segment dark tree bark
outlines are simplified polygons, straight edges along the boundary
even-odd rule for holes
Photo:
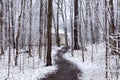
[[[5,37],[4,42],[4,49],[6,50],[8,46],[8,29],[7,24],[8,26],[7,21],[8,20],[7,17],[9,15],[5,14],[3,15],[5,16],[4,23],[4,32],[5,30],[4,35],[4,39]],[[8,13],[8,1],[5,1],[5,13]]]
[[[67,48],[68,44],[68,38],[67,31],[67,27],[65,25],[64,29],[65,37],[65,45]]]
[[[105,59],[106,63],[105,61],[106,68],[105,66],[106,71],[105,74],[106,80],[108,80],[108,53],[109,49],[107,43],[108,45],[109,41],[108,34],[109,36],[108,32],[109,34],[108,30],[108,26],[107,21],[108,23],[107,16],[107,10],[108,12],[107,7],[107,0],[105,0],[105,27],[106,37],[105,35],[106,39],[106,44],[107,42],[106,47],[106,52],[105,56],[106,58]]]
[[[43,30],[42,24],[42,20],[43,16],[42,18],[43,14],[42,16],[43,8],[43,0],[41,0],[40,3],[40,11],[39,24],[39,58],[41,58],[42,50],[41,52],[42,44],[42,37],[43,33],[42,28]]]
[[[14,13],[13,5],[13,1],[10,2],[11,6],[11,21],[12,33],[12,43],[14,50],[15,48],[15,30],[14,25],[15,27],[14,20],[14,15],[13,11]]]
[[[100,28],[99,30],[100,26],[99,23],[99,19],[97,19],[97,15],[99,15],[99,6],[99,4],[100,6],[99,1],[95,1],[92,3],[95,3],[95,10],[96,12],[97,10],[98,14],[95,14],[95,18],[94,23],[95,23],[92,31],[94,32],[92,33],[94,33],[92,37],[93,38],[92,42],[93,40],[93,44],[98,43],[99,43],[100,33]]]
[[[26,37],[25,30],[25,20],[26,22],[25,18],[26,12],[25,14],[26,3],[25,5],[26,1],[27,0],[23,0],[23,5],[22,9],[23,7],[22,20],[22,25],[21,23],[22,27],[22,31],[21,40],[22,41],[21,44],[21,48],[24,49],[25,49],[25,46],[26,42],[25,44],[26,40],[25,42]]]
[[[28,53],[29,51],[29,56],[32,57],[31,48],[32,50],[32,0],[30,0],[30,14],[29,12],[30,17],[29,26],[30,24],[29,31],[29,50]]]
[[[112,35],[110,34],[115,34],[115,30],[114,19],[114,9],[113,0],[111,0],[109,1],[110,9],[110,20],[111,18],[110,22],[111,21],[109,25],[110,25],[109,28],[109,34]],[[110,44],[111,42],[112,46],[116,47],[116,41],[114,41],[110,39]],[[116,51],[114,50],[112,50],[111,53],[112,54],[116,53]]]
[[[3,45],[3,4],[2,0],[0,0],[0,7],[1,5],[0,14],[0,41],[1,53],[0,54],[4,54]]]
[[[48,41],[47,50],[47,61],[46,66],[48,66],[52,65],[51,55],[51,51],[52,43],[51,45],[52,41],[51,29],[52,27],[52,0],[49,0],[48,3],[48,11],[47,20],[48,18],[47,23],[47,43]]]
[[[80,47],[78,43],[78,29],[77,31],[78,27],[77,29],[78,25],[77,23],[78,21],[78,0],[74,0],[74,50],[80,49]]]
[[[60,47],[60,43],[59,32],[59,6],[60,0],[58,0],[57,7],[57,22],[56,31],[57,29],[56,33],[57,31],[56,36],[56,42],[58,47]]]
[[[89,2],[87,0],[85,6],[86,4],[86,9],[85,18],[86,16],[85,23],[85,31],[86,31],[85,35],[86,43],[90,42],[89,41],[88,34],[87,36],[88,32],[88,22],[89,18],[88,20],[89,16]]]
[[[18,27],[16,39],[16,51],[15,62],[15,66],[19,65],[18,64],[18,62],[17,62],[19,51],[18,53],[19,47],[19,43],[20,31],[21,23],[20,25],[21,19],[21,13],[20,16],[18,18]]]
[[[113,0],[110,0],[109,4],[110,6],[110,16],[111,20],[110,27],[110,32],[109,30],[110,34],[114,34],[115,32],[115,31],[114,18],[114,11]]]
[[[19,65],[18,64],[18,60],[17,62],[18,59],[19,49],[19,42],[20,34],[21,22],[22,12],[23,0],[21,2],[21,11],[19,16],[18,17],[18,26],[16,38],[16,51],[15,62],[15,66]]]
[[[73,9],[74,8],[70,7],[70,19],[71,25],[70,23],[71,29],[71,39],[72,37],[71,42],[72,49],[70,50],[72,50],[71,53],[72,57],[73,55],[73,42],[74,44],[73,40],[74,42],[73,37]]]

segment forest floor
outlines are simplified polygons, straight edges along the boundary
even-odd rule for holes
[[[55,64],[56,64],[58,68],[57,71],[54,72],[50,74],[47,74],[45,78],[39,79],[37,80],[79,80],[78,77],[78,76],[81,77],[82,75],[82,71],[77,67],[78,66],[73,63],[69,61],[64,58],[63,59],[63,55],[69,50],[69,47],[63,47],[63,48],[59,50],[55,56]]]

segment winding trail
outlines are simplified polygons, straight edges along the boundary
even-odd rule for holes
[[[56,72],[52,73],[47,75],[46,78],[38,79],[39,80],[81,80],[77,78],[79,77],[77,76],[82,76],[82,72],[77,68],[77,66],[64,58],[63,59],[63,54],[65,54],[69,49],[69,47],[63,47],[63,48],[59,50],[55,56],[55,64],[57,65],[58,69]]]

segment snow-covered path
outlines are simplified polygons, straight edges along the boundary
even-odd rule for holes
[[[69,48],[70,47],[63,47],[63,48],[59,50],[55,56],[55,62],[58,68],[59,69],[55,72],[51,74],[46,75],[46,78],[38,79],[39,80],[78,80],[78,76],[82,76],[82,72],[77,68],[77,66],[69,61],[62,57],[64,53],[65,54],[66,53]]]

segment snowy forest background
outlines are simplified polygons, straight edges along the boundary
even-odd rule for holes
[[[70,48],[69,52],[64,56],[68,59],[76,63],[82,69],[84,74],[83,80],[120,80],[120,67],[119,63],[120,51],[120,0],[0,0],[0,66],[0,80],[36,80],[39,75],[43,75],[47,73],[51,72],[57,69],[54,64],[54,55],[61,46],[70,46],[71,50]],[[63,45],[60,44],[59,34],[61,30],[64,31],[65,44]],[[54,32],[56,36],[56,41],[54,45],[52,43],[52,32]],[[93,70],[92,73],[89,69]],[[86,75],[91,75],[87,77]],[[102,78],[99,77],[102,76]]]

